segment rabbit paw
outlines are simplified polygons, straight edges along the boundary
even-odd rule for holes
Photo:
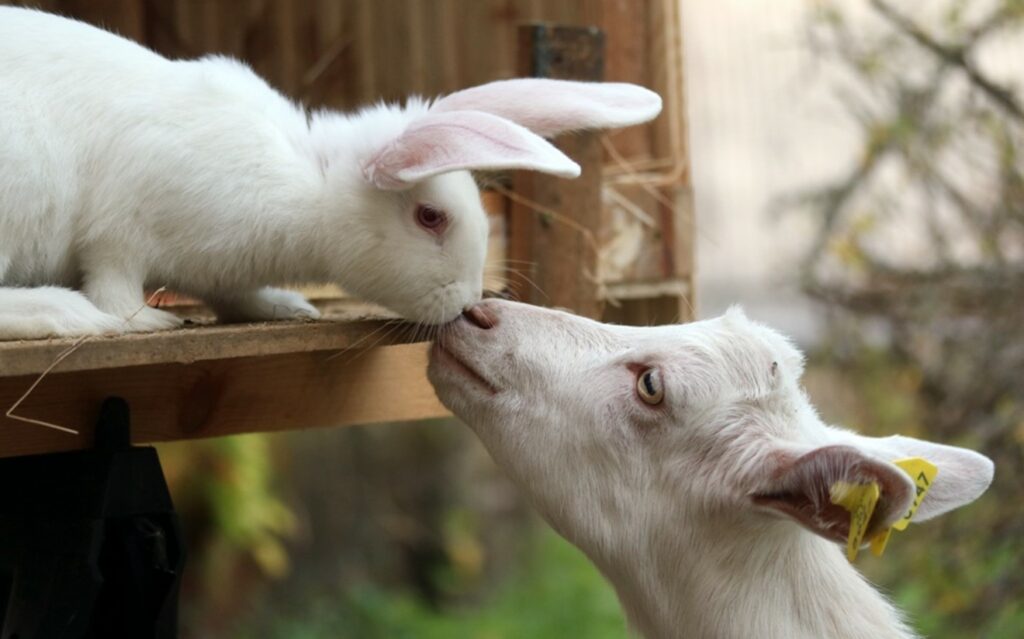
[[[176,315],[169,312],[146,306],[124,319],[123,331],[137,333],[167,330],[178,328],[184,325],[184,320]]]
[[[36,339],[52,337],[73,337],[120,333],[124,331],[123,320],[114,315],[102,312],[79,292],[55,287],[29,289],[0,289],[0,340],[21,339]]]
[[[318,319],[321,313],[299,293],[275,288],[263,288],[243,297],[228,301],[223,300],[213,304],[219,318],[225,322],[270,321],[296,319]]]

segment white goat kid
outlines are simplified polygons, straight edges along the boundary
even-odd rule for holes
[[[925,520],[972,501],[988,487],[994,470],[990,459],[971,451],[905,437],[872,438],[823,424],[799,386],[803,356],[785,338],[734,310],[721,318],[677,326],[639,328],[605,325],[564,313],[492,299],[474,307],[447,328],[432,352],[429,374],[441,400],[476,431],[496,461],[529,496],[544,518],[563,536],[582,549],[614,585],[633,629],[649,638],[912,638],[899,613],[851,567],[837,543],[847,540],[851,514],[830,502],[829,491],[836,482],[877,483],[882,491],[864,539],[884,531],[906,512],[914,497],[914,483],[891,461],[916,455],[935,463],[940,470],[913,521]]]

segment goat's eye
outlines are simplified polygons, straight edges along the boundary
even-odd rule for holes
[[[641,399],[646,403],[652,405],[657,405],[661,403],[664,397],[664,390],[660,373],[657,369],[651,368],[642,372],[637,379],[637,391]]]
[[[421,204],[417,206],[415,215],[416,223],[422,228],[430,232],[438,235],[442,233],[447,225],[448,218],[445,212],[426,205]]]

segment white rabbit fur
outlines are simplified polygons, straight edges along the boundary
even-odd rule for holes
[[[145,306],[144,288],[163,286],[205,300],[223,320],[261,320],[318,316],[317,310],[296,293],[268,287],[308,282],[331,282],[420,322],[447,322],[480,297],[488,224],[469,168],[528,168],[566,176],[578,175],[579,167],[542,139],[506,116],[528,126],[542,118],[544,134],[586,126],[621,126],[649,120],[661,110],[658,96],[631,85],[589,85],[609,88],[603,105],[599,94],[583,117],[568,99],[559,119],[557,102],[539,105],[524,94],[519,114],[506,105],[517,90],[582,84],[530,80],[479,86],[461,108],[456,93],[435,104],[413,98],[404,107],[379,105],[351,114],[324,111],[311,113],[282,96],[240,62],[220,57],[172,62],[139,45],[83,23],[32,10],[0,7],[0,340],[165,329],[181,324],[175,315]],[[428,232],[414,221],[418,203],[445,212],[449,221],[442,235]],[[503,104],[503,117],[482,113],[488,101]]]

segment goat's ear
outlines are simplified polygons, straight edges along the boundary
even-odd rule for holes
[[[867,454],[853,446],[833,445],[818,448],[802,453],[779,452],[773,456],[773,467],[769,469],[769,476],[752,496],[753,503],[757,506],[793,519],[811,531],[833,541],[845,542],[849,534],[851,519],[849,511],[831,501],[831,489],[836,483],[865,484],[876,482],[880,490],[879,498],[863,539],[868,539],[888,528],[908,510],[914,497],[914,485],[908,476],[898,467]]]
[[[521,78],[493,82],[453,93],[435,102],[431,108],[432,112],[471,110],[487,112],[517,123],[542,136],[549,137],[568,131],[625,127],[649,121],[661,113],[662,101],[658,94],[633,84],[588,82],[530,78]]]
[[[378,152],[363,165],[364,175],[375,187],[386,190],[401,190],[432,176],[456,170],[475,169],[529,169],[564,177],[578,177],[581,168],[551,144],[521,126],[491,114],[473,111],[452,111],[440,113],[430,113],[412,122],[400,136]]]
[[[994,475],[994,464],[989,458],[971,450],[953,446],[939,444],[904,436],[892,436],[884,438],[862,438],[869,441],[864,445],[877,455],[893,460],[910,457],[921,457],[936,465],[938,471],[924,499],[916,511],[912,523],[927,520],[974,501],[989,487]]]

